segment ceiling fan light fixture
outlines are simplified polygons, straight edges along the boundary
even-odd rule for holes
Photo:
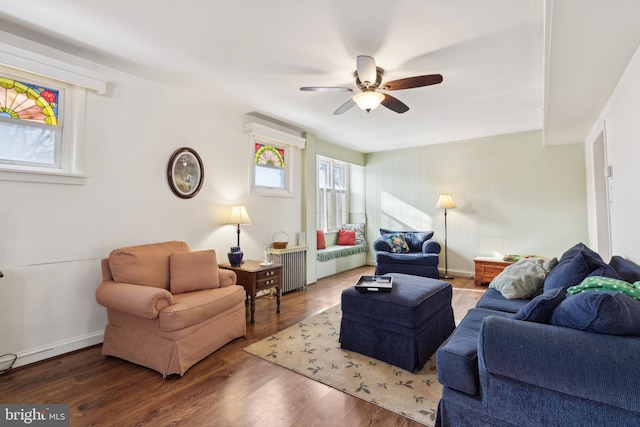
[[[378,92],[372,91],[364,91],[354,95],[352,99],[355,101],[359,108],[367,112],[376,109],[385,98],[384,94]]]

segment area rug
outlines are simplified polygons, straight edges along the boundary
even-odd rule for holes
[[[428,426],[434,425],[438,402],[441,396],[441,386],[437,380],[435,361],[435,354],[420,371],[410,372],[387,363],[354,352],[341,349],[338,341],[341,316],[341,306],[337,305],[245,348],[247,352],[327,385]]]

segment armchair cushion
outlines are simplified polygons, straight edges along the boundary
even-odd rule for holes
[[[215,250],[205,250],[207,251],[184,252],[177,252],[170,255],[170,290],[172,294],[176,294],[206,289],[212,289],[220,287],[219,270]]]
[[[423,247],[423,243],[427,241],[433,237],[434,231],[394,231],[381,228],[380,231],[381,236],[385,237],[385,235],[392,234],[402,234],[404,238],[407,243],[410,252],[418,252],[422,251]]]
[[[109,265],[114,281],[118,282],[162,288],[168,290],[170,285],[169,262],[169,257],[171,253],[180,252],[189,252],[189,247],[185,242],[177,241],[171,241],[162,243],[144,245],[128,247],[113,250],[109,256]]]

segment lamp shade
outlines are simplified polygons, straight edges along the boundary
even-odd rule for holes
[[[230,224],[251,224],[251,220],[248,214],[245,206],[241,205],[235,205],[231,207],[230,214],[227,223]]]
[[[385,97],[384,94],[378,92],[372,91],[364,91],[354,95],[352,99],[355,101],[359,108],[368,112],[378,107]]]
[[[441,194],[435,207],[439,209],[453,209],[457,208],[457,207],[450,194]]]

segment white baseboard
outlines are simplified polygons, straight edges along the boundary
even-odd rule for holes
[[[14,368],[37,362],[63,354],[98,344],[103,343],[104,331],[99,331],[92,333],[53,343],[37,348],[27,350],[17,353],[17,359],[13,366]]]

